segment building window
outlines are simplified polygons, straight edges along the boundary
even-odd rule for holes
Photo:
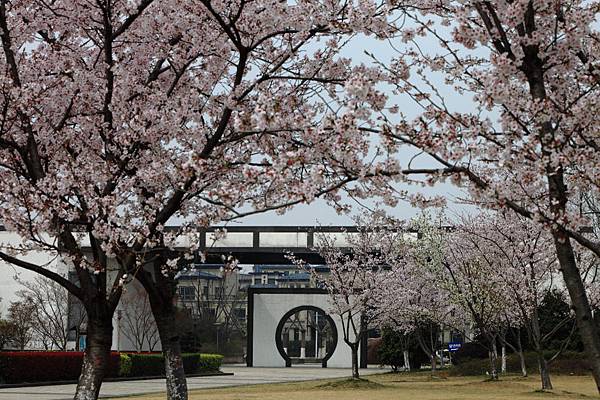
[[[246,317],[246,310],[242,308],[237,308],[232,311],[234,311],[233,313],[236,318],[240,321],[245,321]]]
[[[195,298],[195,287],[191,286],[179,286],[178,289],[179,298],[183,301],[187,301],[194,300]]]

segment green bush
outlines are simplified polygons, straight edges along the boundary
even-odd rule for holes
[[[149,354],[139,353],[133,354],[129,354],[131,361],[131,376],[137,377],[140,376],[157,376],[164,375],[165,371],[164,364],[164,358],[162,354]]]
[[[383,331],[382,339],[378,349],[378,356],[380,364],[391,366],[395,371],[404,365],[404,359],[403,350],[406,349],[409,353],[409,361],[412,369],[419,369],[421,366],[429,363],[429,358],[417,343],[411,335],[404,334],[391,330],[387,329]]]
[[[199,354],[199,358],[197,362],[196,372],[206,372],[219,371],[223,360],[223,356],[218,354]]]
[[[404,351],[403,335],[398,332],[387,329],[383,331],[382,340],[378,350],[379,361],[381,365],[389,365],[395,372],[404,365],[403,349]]]
[[[164,358],[162,354],[154,354],[134,353],[129,355],[131,362],[131,376],[161,376],[165,374],[164,362]],[[219,371],[223,359],[223,355],[212,354],[186,353],[182,355],[183,361],[184,371],[189,374],[208,372],[215,372]]]
[[[17,352],[0,352],[0,381],[3,383],[44,382],[77,380],[80,374],[84,355],[84,352],[40,351],[21,351]],[[114,377],[118,376],[119,368],[119,354],[113,351],[110,355],[106,373],[106,377]]]
[[[581,375],[588,374],[591,369],[589,362],[586,357],[585,353],[573,352],[565,352],[558,358],[549,364],[550,373],[559,374],[572,374]],[[485,375],[489,370],[489,359],[464,359],[458,364],[453,366],[450,372],[453,375],[462,376]],[[510,373],[520,373],[521,368],[519,358],[517,354],[509,354],[507,357],[507,371]],[[538,373],[538,368],[537,357],[535,353],[527,351],[524,355],[527,368],[529,373]],[[549,351],[545,354],[547,359],[553,355],[553,352]],[[500,357],[498,360],[498,368],[500,368]]]
[[[132,369],[132,361],[130,356],[124,353],[120,353],[119,368],[119,373],[118,373],[120,377],[126,377],[131,375]]]

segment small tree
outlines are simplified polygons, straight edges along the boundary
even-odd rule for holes
[[[122,326],[121,330],[124,336],[128,339],[135,345],[136,351],[140,352],[146,347],[149,351],[153,351],[159,341],[159,337],[157,327],[153,316],[148,297],[143,288],[132,287],[134,293],[123,306],[120,317],[120,322]]]
[[[45,347],[49,347],[61,350],[66,350],[68,337],[69,309],[69,292],[62,286],[54,281],[37,275],[32,281],[20,282],[24,289],[17,292],[18,297],[22,299],[21,302],[30,302],[33,313],[32,314],[33,321],[32,328],[36,337],[40,339]]]
[[[438,287],[434,277],[428,269],[422,267],[417,261],[422,254],[429,251],[425,248],[432,243],[426,240],[419,239],[405,244],[407,248],[405,257],[399,262],[390,263],[390,270],[386,272],[374,294],[374,307],[377,311],[377,321],[378,325],[392,329],[403,335],[410,335],[429,361],[433,375],[437,373],[437,357],[436,353],[439,347],[440,325],[452,323],[453,308],[447,297],[447,293]]]
[[[380,214],[374,214],[370,219],[357,218],[358,231],[352,234],[347,232],[344,239],[347,243],[344,250],[333,240],[323,237],[317,245],[318,250],[329,268],[329,274],[322,276],[308,265],[301,262],[298,263],[313,274],[315,278],[329,293],[331,306],[331,312],[339,317],[342,327],[343,340],[350,347],[352,355],[352,378],[359,379],[359,367],[358,352],[361,341],[368,332],[369,324],[376,320],[378,310],[374,306],[374,294],[384,275],[380,273],[389,263],[389,258],[393,258],[400,254],[402,248],[398,246],[401,242],[404,233],[403,229],[392,229],[387,225],[393,222]]]
[[[406,335],[388,328],[383,330],[381,343],[378,349],[378,355],[380,364],[385,365],[389,365],[395,373],[401,368],[405,368],[405,370],[410,370],[410,363],[408,362],[408,335]]]
[[[4,319],[0,319],[0,350],[4,350],[7,346],[11,344],[13,341],[15,333],[15,329],[14,325],[10,322]]]
[[[34,326],[35,322],[34,316],[35,312],[35,306],[32,301],[23,300],[25,301],[12,302],[8,309],[9,313],[9,323],[12,324],[13,329],[12,330],[13,334],[12,343],[21,350],[24,350],[35,336]]]

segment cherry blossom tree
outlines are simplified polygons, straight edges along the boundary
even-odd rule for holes
[[[391,225],[396,223],[378,212],[369,217],[363,216],[356,219],[357,232],[346,232],[342,243],[338,243],[335,238],[321,237],[315,247],[329,268],[329,274],[321,275],[299,258],[290,257],[296,264],[313,274],[316,281],[328,291],[330,299],[330,312],[340,318],[344,342],[350,347],[352,355],[352,378],[359,379],[359,367],[358,352],[361,341],[368,332],[369,325],[377,319],[378,309],[374,307],[375,293],[385,275],[381,272],[389,266],[389,260],[401,255],[404,231]]]
[[[180,254],[173,250],[200,227],[261,211],[286,208],[322,196],[333,202],[339,201],[342,186],[358,197],[385,187],[384,172],[395,168],[383,150],[374,148],[363,124],[373,110],[381,109],[385,97],[367,84],[380,73],[371,67],[355,66],[338,54],[347,39],[358,33],[385,35],[387,6],[369,2],[301,1],[290,4],[265,1],[212,2],[208,0],[186,3],[163,0],[99,0],[95,2],[57,0],[50,2],[0,1],[0,37],[2,44],[2,66],[0,144],[0,221],[23,236],[23,246],[2,249],[0,259],[55,280],[81,301],[87,313],[88,342],[75,399],[97,398],[112,345],[112,319],[126,282],[139,278],[148,294],[165,353],[168,398],[181,399],[188,397],[176,332],[172,325],[173,272]],[[38,249],[55,254],[78,275],[74,283],[46,267],[26,261],[25,254]],[[168,222],[182,221],[180,228],[170,231],[163,229]]]
[[[596,3],[577,0],[551,2],[524,0],[510,2],[496,1],[448,1],[402,3],[406,11],[401,37],[406,46],[395,45],[400,52],[395,62],[382,64],[398,95],[416,102],[423,110],[414,118],[405,113],[390,119],[383,133],[394,144],[407,144],[420,150],[440,167],[425,171],[431,184],[451,178],[453,182],[468,188],[477,203],[486,207],[510,209],[544,227],[552,236],[561,272],[574,308],[580,333],[593,367],[594,378],[600,390],[600,333],[592,317],[590,305],[575,257],[574,242],[600,257],[600,243],[585,233],[583,228],[590,224],[590,215],[581,212],[580,202],[582,193],[598,192],[600,156],[598,145],[599,47]],[[429,39],[429,46],[422,46],[421,36]]]
[[[401,245],[404,249],[404,255],[389,263],[390,269],[384,272],[379,285],[374,292],[373,306],[376,310],[376,324],[414,337],[421,350],[429,356],[432,374],[437,374],[437,351],[439,347],[439,341],[440,329],[443,324],[448,324],[454,320],[453,326],[463,326],[453,319],[454,309],[447,296],[447,292],[440,289],[430,269],[423,268],[418,262],[425,253],[430,253],[434,250],[427,247],[434,243],[420,234],[420,239],[408,241],[404,240]],[[416,225],[408,225],[415,229]]]
[[[552,331],[542,332],[538,310],[546,293],[553,288],[554,276],[557,272],[556,259],[552,246],[552,237],[530,221],[510,212],[502,214],[483,213],[473,217],[463,217],[457,226],[455,234],[463,241],[470,243],[481,260],[493,269],[492,275],[486,277],[501,293],[501,301],[505,304],[504,313],[509,325],[524,326],[537,356],[542,390],[552,390],[552,385],[548,369],[548,362],[556,358],[562,352],[559,351],[548,360],[543,352],[548,349],[544,346],[552,336],[554,330],[561,326],[552,327]],[[566,319],[559,324],[572,322]]]

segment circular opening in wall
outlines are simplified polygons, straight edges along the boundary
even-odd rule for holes
[[[327,361],[332,355],[337,344],[337,331],[333,319],[320,308],[312,306],[301,306],[288,311],[279,322],[276,332],[276,342],[279,353],[285,360],[288,367],[294,364],[319,363],[326,367]]]

